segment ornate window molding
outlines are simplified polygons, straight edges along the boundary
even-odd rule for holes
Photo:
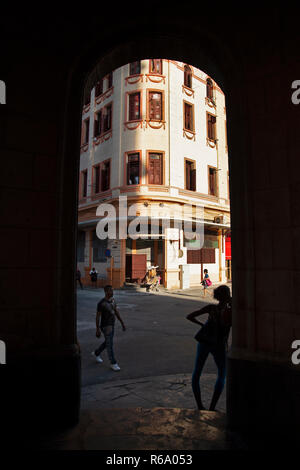
[[[216,120],[216,116],[206,111],[207,134],[206,143],[207,146],[213,148],[217,147],[217,135]]]
[[[129,130],[135,130],[139,127],[143,128],[143,121],[142,119],[140,120],[132,121],[128,121],[124,122],[124,130],[128,129]]]
[[[165,185],[165,151],[147,150],[146,153],[147,157],[146,158],[146,183],[148,186],[148,190],[155,188],[160,188]],[[150,161],[153,161],[152,158],[159,162],[159,174],[157,171],[157,166],[152,166],[152,174],[150,170],[151,165],[155,165],[154,163],[150,163]],[[150,182],[152,178],[156,179],[157,174],[161,175],[160,176],[160,182]]]
[[[210,139],[207,137],[206,141],[206,145],[210,147],[211,148],[217,148],[217,139],[213,140],[214,139]]]
[[[114,88],[113,86],[107,90],[103,93],[97,97],[95,97],[95,104],[99,104],[112,95],[114,90]]]
[[[143,128],[143,122],[142,115],[143,117],[142,100],[142,90],[135,90],[128,92],[126,92],[125,105],[124,129],[124,132],[127,128],[129,130],[134,130],[139,127]]]
[[[149,125],[152,129],[159,129],[163,127],[165,130],[165,95],[163,90],[151,89],[147,89],[147,97],[146,120],[146,129]],[[156,95],[160,95],[160,100]],[[157,118],[154,117],[156,114]]]
[[[163,127],[164,131],[165,129],[165,121],[159,121],[148,119],[146,121],[146,129],[148,126],[151,127],[153,129],[159,129]]]
[[[192,131],[187,129],[183,129],[183,137],[185,137],[190,140],[194,140],[195,142],[195,135],[196,135],[195,131]]]
[[[213,108],[216,109],[216,104],[214,100],[214,99],[207,97],[205,97],[205,102],[208,106]]]
[[[195,121],[194,104],[191,103],[183,100],[183,137],[185,137],[189,139],[190,140],[195,140]]]
[[[112,137],[112,121],[113,105],[113,101],[104,106],[99,110],[95,113],[94,120],[94,130],[93,145],[96,146]]]
[[[106,132],[98,136],[94,137],[94,141],[93,142],[94,146],[96,146],[108,140],[112,137],[112,129],[111,129]]]
[[[140,150],[133,150],[135,151],[131,151],[125,152],[124,157],[124,165],[123,184],[122,188],[128,188],[129,191],[133,191],[140,187],[142,183],[142,177],[143,179],[142,172],[143,165],[142,158],[142,151]],[[130,163],[130,159],[133,155],[133,157],[138,157],[137,162],[138,160],[138,183],[136,182],[129,184],[128,179],[129,173],[128,171]]]
[[[132,75],[125,78],[125,84],[127,87],[128,83],[129,85],[138,83],[139,82],[143,83],[143,74],[134,74],[136,75]]]
[[[193,97],[194,99],[194,90],[190,88],[183,84],[182,85],[182,92],[186,94],[189,97]]]
[[[146,78],[146,82],[150,81],[154,83],[159,83],[163,82],[165,85],[165,78],[167,78],[163,75],[155,73],[147,73],[149,74],[145,74]]]

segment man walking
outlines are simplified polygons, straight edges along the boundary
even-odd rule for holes
[[[108,356],[110,361],[112,370],[117,371],[121,370],[115,358],[113,348],[113,341],[114,331],[115,317],[117,317],[121,324],[124,332],[126,330],[125,326],[119,312],[115,301],[113,297],[113,290],[111,285],[104,286],[105,297],[99,302],[97,306],[96,323],[96,336],[100,338],[102,330],[104,337],[105,341],[101,344],[99,348],[95,350],[92,354],[96,357],[97,362],[104,362],[100,356],[100,355],[106,347]]]

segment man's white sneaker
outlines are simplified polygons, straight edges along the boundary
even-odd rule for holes
[[[91,353],[93,355],[98,363],[102,363],[103,361],[101,357],[100,356],[100,355],[97,356],[94,351]]]
[[[115,371],[119,371],[120,369],[120,368],[117,363],[115,364],[111,364],[111,369]]]

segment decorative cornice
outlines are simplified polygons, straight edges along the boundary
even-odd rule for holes
[[[97,97],[95,99],[95,104],[99,104],[112,95],[114,90],[114,88],[113,86],[107,90],[103,93]]]
[[[216,105],[215,101],[208,97],[205,97],[205,103],[210,107],[214,107],[212,108],[216,109]]]
[[[103,134],[102,134],[99,136],[94,137],[93,145],[96,146],[104,142],[105,141],[109,140],[112,136],[112,131],[110,128],[110,130]]]
[[[148,125],[153,129],[160,129],[162,126],[165,130],[165,121],[156,121],[149,119],[147,119],[146,122],[146,127],[147,129]]]
[[[182,92],[186,94],[187,96],[195,98],[194,97],[194,90],[188,87],[183,84],[182,85]]]
[[[128,130],[135,130],[139,127],[141,127],[142,129],[143,124],[143,120],[139,120],[137,121],[130,121],[124,122],[124,129],[125,131],[127,127]]]
[[[132,75],[125,78],[125,85],[130,84],[128,85],[134,84],[140,82],[142,83],[143,81],[143,74],[135,74],[137,75]]]
[[[159,83],[163,82],[165,85],[165,76],[163,75],[153,73],[144,74],[146,75],[146,83],[148,80],[154,83]]]
[[[187,130],[188,129],[183,129],[183,137],[185,137],[190,140],[194,140],[195,142],[195,134],[197,134],[193,131]]]
[[[217,148],[217,140],[214,140],[210,139],[207,137],[206,141],[206,145],[210,147],[211,148]]]

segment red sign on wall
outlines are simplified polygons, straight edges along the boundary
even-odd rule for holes
[[[229,236],[226,236],[225,243],[225,256],[226,260],[229,259],[231,260],[231,235],[227,235]]]

